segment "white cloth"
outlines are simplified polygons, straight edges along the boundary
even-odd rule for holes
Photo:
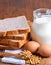
[[[16,64],[25,65],[25,60],[17,59],[18,58],[7,57],[3,57],[2,60],[2,62],[11,63]]]
[[[12,54],[17,54],[23,51],[21,50],[23,49],[19,49],[17,50],[5,50],[5,52],[14,53]]]
[[[25,65],[25,60],[23,60],[10,56],[12,57],[4,57],[0,60],[3,62],[16,64]],[[17,50],[5,50],[5,52],[14,53],[12,54],[17,54],[23,51],[21,50],[23,49],[19,49]]]

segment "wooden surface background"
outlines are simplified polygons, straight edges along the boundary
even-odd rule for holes
[[[32,15],[33,17],[33,10],[35,10],[35,9],[44,7],[47,8],[51,8],[51,0],[0,0],[0,18],[13,17],[17,16],[24,15],[28,18],[26,19],[32,20],[33,19]]]
[[[33,10],[35,10],[35,9],[44,7],[45,8],[51,8],[51,0],[0,0],[0,19],[6,18],[9,17],[14,17],[22,15],[24,15],[28,18],[27,19],[32,21],[33,19]],[[8,64],[0,63],[0,65],[10,65],[12,64]]]

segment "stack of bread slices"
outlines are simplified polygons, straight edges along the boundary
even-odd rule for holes
[[[26,19],[25,16],[20,16],[18,17],[13,18],[9,18],[1,20],[0,21],[0,49],[18,49],[22,47],[25,43],[27,38],[28,33],[30,32],[30,28]]]

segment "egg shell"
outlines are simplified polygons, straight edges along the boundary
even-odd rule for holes
[[[24,49],[27,50],[28,50],[33,53],[40,47],[40,44],[38,42],[32,41],[27,41],[24,46]]]
[[[39,48],[37,54],[38,52],[41,56],[46,57],[47,57],[51,56],[51,47],[46,44],[42,44]]]

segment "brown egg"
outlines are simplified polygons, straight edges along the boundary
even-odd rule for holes
[[[42,56],[46,57],[51,56],[51,47],[46,44],[43,44],[39,47],[38,52],[41,56]]]
[[[28,50],[33,53],[40,47],[40,44],[34,41],[29,41],[25,43],[24,48],[26,50]]]

